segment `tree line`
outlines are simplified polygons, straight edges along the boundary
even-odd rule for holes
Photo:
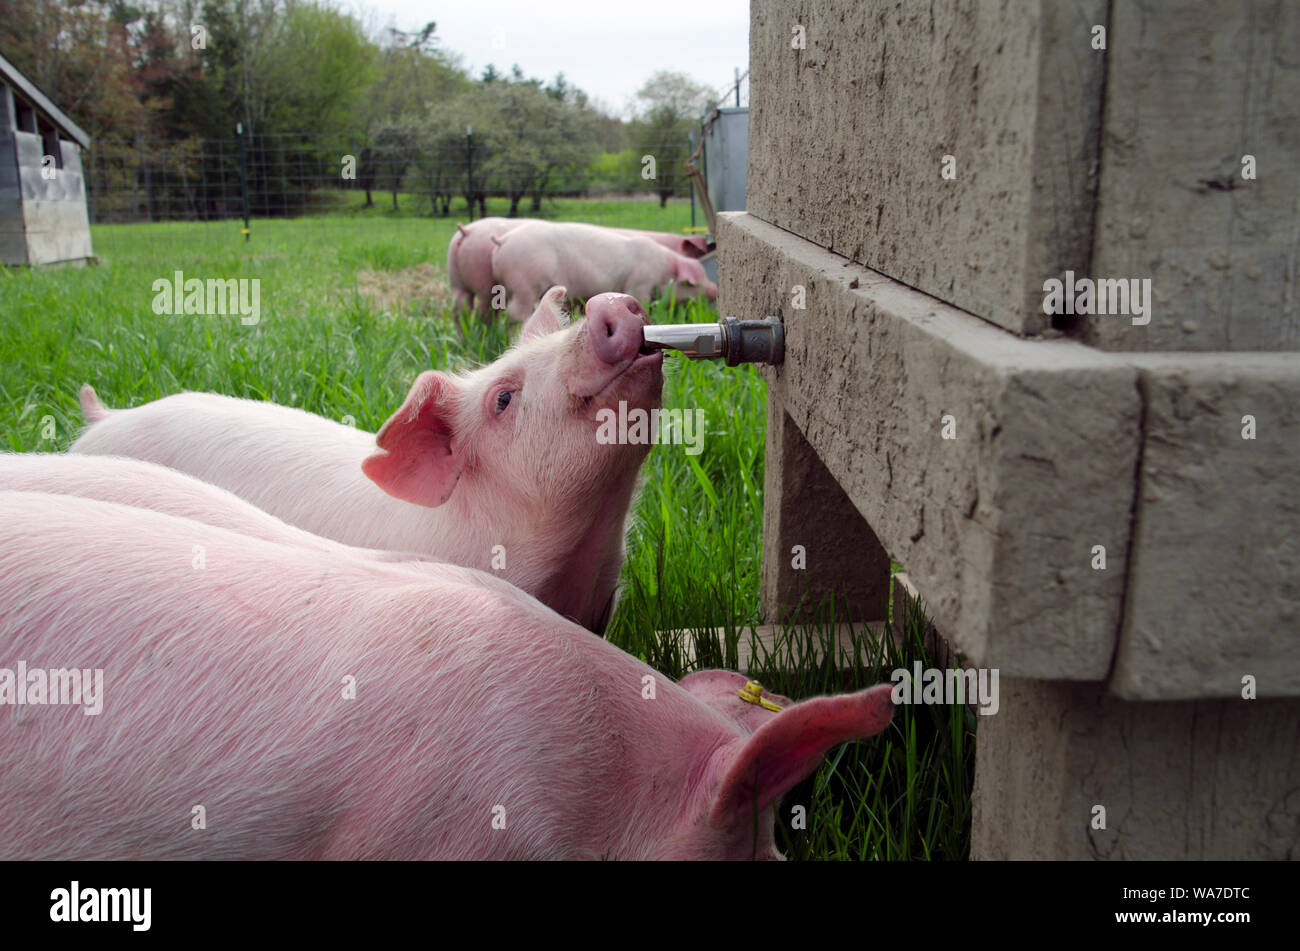
[[[167,204],[169,190],[203,188],[216,169],[224,188],[237,160],[234,149],[209,147],[232,139],[240,126],[248,147],[250,187],[271,207],[292,215],[322,187],[365,189],[367,205],[381,192],[416,194],[430,213],[448,215],[454,195],[482,209],[488,196],[507,197],[513,215],[525,199],[537,210],[546,194],[651,191],[665,201],[688,190],[681,166],[688,154],[687,135],[713,97],[711,90],[681,73],[655,72],[638,92],[639,111],[631,121],[606,114],[560,74],[549,80],[526,76],[517,65],[506,74],[491,66],[471,77],[460,56],[442,45],[432,21],[418,31],[368,30],[355,15],[322,0],[0,0],[0,50],[93,137],[87,175],[105,177],[95,187],[143,192],[150,207]],[[351,175],[345,158],[320,147],[321,141],[353,142]],[[654,157],[653,179],[643,176],[646,155]],[[296,175],[284,175],[286,149]]]

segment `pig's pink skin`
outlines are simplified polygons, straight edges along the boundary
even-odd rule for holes
[[[519,219],[488,217],[459,226],[451,240],[448,251],[448,276],[453,295],[454,307],[471,309],[481,316],[491,315],[491,290],[493,283],[491,264],[492,254],[496,247],[491,238],[503,236],[523,221]]]
[[[456,307],[474,310],[482,317],[491,314],[491,291],[494,281],[492,270],[492,254],[496,247],[493,238],[501,238],[526,220],[490,217],[459,225],[450,242],[448,252],[448,277]],[[707,240],[701,236],[692,236],[636,229],[607,228],[602,230],[619,234],[646,238],[675,253],[691,258],[699,258],[708,252]],[[551,222],[531,221],[542,230],[552,226]],[[701,267],[697,281],[703,285],[708,282]],[[716,298],[716,286],[712,295]],[[610,287],[601,290],[618,289]]]
[[[721,670],[706,670],[689,674],[678,682],[679,686],[687,690],[709,706],[739,723],[746,733],[752,733],[777,714],[761,705],[742,700],[739,692],[749,682],[747,678],[736,672]],[[786,697],[763,690],[762,698],[780,707],[789,707],[793,703]]]
[[[344,556],[374,559],[387,562],[435,561],[431,556],[410,552],[357,548],[332,541],[292,526],[223,489],[168,468],[141,460],[117,457],[30,453],[0,453],[0,490],[30,491],[75,496],[143,508],[197,521],[262,540]]]
[[[708,252],[708,240],[701,236],[689,236],[667,232],[661,232],[632,229],[615,228],[610,230],[625,234],[643,236],[676,253],[691,258],[701,258]]]
[[[490,571],[502,545],[506,565],[498,574],[593,631],[600,628],[611,604],[623,560],[625,524],[647,445],[604,445],[597,442],[598,410],[626,401],[629,407],[657,408],[662,389],[662,354],[636,355],[613,366],[600,358],[588,332],[590,320],[564,328],[563,287],[551,289],[513,348],[493,364],[462,375],[422,373],[403,406],[376,436],[296,409],[209,394],[183,393],[135,408],[106,412],[69,448],[72,453],[126,456],[158,463],[222,487],[292,525],[348,545],[423,554]],[[644,322],[641,305],[624,295],[604,297],[593,312],[600,321]],[[103,413],[91,390],[82,397],[88,418]],[[495,412],[498,395],[506,389],[516,393],[502,413]]]
[[[0,859],[716,859],[775,858],[772,805],[837,743],[881,732],[892,714],[891,686],[795,704],[753,731],[623,652],[559,617],[500,579],[456,566],[425,566],[430,577],[415,580],[406,569],[265,542],[160,513],[68,496],[0,491],[0,657],[42,668],[103,668],[102,712],[92,717],[72,705],[0,707]],[[190,827],[196,805],[205,807],[207,828]],[[206,567],[191,567],[195,544],[205,550]],[[343,698],[346,677],[355,677],[355,699]],[[501,806],[506,828],[492,828]]]
[[[643,236],[622,234],[595,225],[528,221],[519,225],[502,238],[496,238],[497,247],[492,256],[493,281],[506,287],[511,298],[507,310],[512,320],[524,321],[548,287],[564,284],[571,298],[586,299],[606,291],[624,292],[640,300],[651,300],[672,285],[679,300],[704,294],[715,299],[718,288],[708,280],[699,262],[672,252]]]

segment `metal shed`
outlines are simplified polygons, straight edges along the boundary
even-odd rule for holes
[[[89,145],[90,137],[6,58],[0,54],[0,265],[37,265],[64,262],[81,262],[93,257],[80,152]]]
[[[748,143],[748,107],[726,107],[716,109],[707,124],[704,138],[705,174],[706,185],[715,211],[743,211],[746,206]]]
[[[704,119],[703,172],[709,199],[715,211],[745,211],[746,205],[749,107],[721,107],[711,111]],[[710,280],[717,281],[717,260],[711,256],[703,264]]]

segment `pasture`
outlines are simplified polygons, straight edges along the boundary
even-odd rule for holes
[[[91,228],[98,266],[31,270],[0,268],[0,430],[5,448],[17,452],[63,451],[81,428],[76,388],[89,381],[109,407],[134,405],[184,390],[202,390],[294,406],[374,431],[400,403],[418,372],[433,367],[453,369],[493,360],[507,345],[504,325],[451,314],[445,286],[445,251],[457,219],[396,215],[377,209],[351,208],[327,217],[253,221],[251,241],[244,243],[237,222],[106,225]],[[760,622],[758,595],[762,539],[764,382],[757,370],[667,359],[664,407],[703,411],[707,433],[697,456],[674,444],[653,448],[630,524],[621,602],[608,632],[610,640],[674,678],[701,667],[737,667],[739,645]],[[794,859],[965,859],[969,849],[975,718],[967,706],[901,705],[885,735],[839,748],[812,778],[795,789],[778,811],[778,845]],[[793,697],[860,688],[888,680],[890,671],[922,659],[926,618],[909,616],[901,645],[864,631],[849,654],[822,660],[835,618],[835,605],[826,605],[818,622],[787,629],[781,657],[764,657],[756,674],[767,689]],[[247,325],[237,316],[167,316],[154,313],[155,280],[185,277],[259,279],[259,320]],[[690,223],[689,205],[677,203],[559,200],[547,204],[544,217],[677,232]],[[709,303],[657,301],[649,310],[655,323],[716,320]],[[504,214],[504,203],[489,203],[489,214]],[[796,821],[797,806],[806,807],[806,822]]]

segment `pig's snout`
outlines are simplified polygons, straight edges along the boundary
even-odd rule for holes
[[[648,321],[644,309],[635,298],[625,294],[607,293],[592,298],[587,305],[587,330],[590,344],[597,358],[607,365],[614,366],[635,358],[643,345],[642,329]]]

